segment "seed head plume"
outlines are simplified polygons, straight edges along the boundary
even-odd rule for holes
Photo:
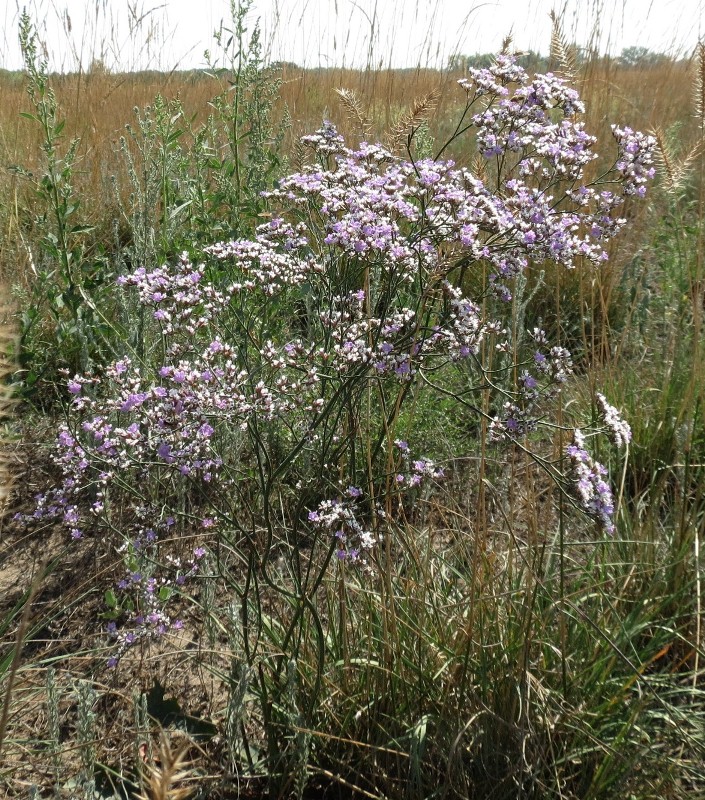
[[[393,151],[403,146],[413,134],[432,114],[436,108],[440,94],[436,88],[420,99],[416,99],[410,109],[401,116],[387,133],[385,139],[389,149]]]
[[[335,90],[339,97],[341,105],[353,122],[357,124],[360,133],[365,136],[371,131],[371,122],[358,97],[352,90],[342,88]]]
[[[484,183],[487,181],[487,160],[483,158],[479,155],[475,155],[471,163],[471,171],[473,175]]]
[[[553,9],[550,13],[552,25],[552,30],[550,48],[550,56],[552,60],[558,64],[560,70],[567,79],[575,81],[577,77],[577,66],[574,49],[566,42],[558,15]]]
[[[692,169],[694,161],[701,153],[703,149],[703,141],[699,140],[684,157],[677,157],[672,144],[662,130],[657,128],[652,132],[657,142],[657,147],[654,154],[656,167],[658,172],[663,180],[666,191],[670,193],[676,193],[683,187]]]
[[[293,150],[291,158],[291,162],[293,169],[297,172],[303,171],[306,158],[306,149],[300,139],[297,137],[293,146]]]
[[[193,788],[184,786],[185,781],[194,777],[191,762],[186,760],[185,756],[188,749],[188,744],[184,742],[178,749],[173,749],[167,737],[162,730],[160,737],[158,756],[150,763],[145,757],[146,787],[146,794],[138,796],[139,800],[185,800],[193,793]]]
[[[699,121],[701,131],[705,126],[705,44],[701,40],[697,46],[695,54],[694,65],[695,63],[693,86],[693,108],[694,114]]]

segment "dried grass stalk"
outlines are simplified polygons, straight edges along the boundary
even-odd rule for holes
[[[194,788],[182,785],[187,781],[194,780],[193,763],[185,758],[190,745],[186,742],[174,750],[165,733],[161,731],[157,757],[151,764],[145,754],[143,768],[145,772],[146,794],[138,795],[139,800],[184,800],[192,794]]]
[[[668,141],[662,129],[657,129],[652,132],[657,141],[657,147],[655,153],[656,168],[662,179],[667,192],[675,193],[683,187],[692,170],[694,162],[703,151],[703,143],[702,139],[697,142],[684,157],[677,159],[672,144]]]
[[[339,96],[341,105],[351,119],[359,128],[360,133],[365,136],[370,132],[372,125],[369,116],[363,107],[361,102],[355,93],[351,90],[344,88],[334,89]]]
[[[574,49],[566,41],[563,33],[559,18],[555,11],[551,10],[550,15],[552,26],[552,30],[550,48],[550,58],[557,63],[564,77],[572,81],[576,81],[578,72]]]
[[[11,446],[11,436],[10,427],[14,417],[16,400],[13,386],[10,381],[17,368],[13,355],[16,351],[17,338],[14,328],[8,321],[11,317],[11,309],[3,303],[0,307],[0,521],[5,517],[14,480],[13,459],[8,453]]]
[[[699,121],[701,129],[705,126],[705,45],[702,41],[697,44],[694,62],[693,89],[693,106],[694,114]]]
[[[391,151],[397,150],[409,141],[414,132],[426,121],[430,118],[437,106],[440,94],[438,89],[434,88],[422,98],[415,100],[410,110],[402,115],[386,134],[385,142]]]
[[[484,183],[486,183],[488,177],[487,170],[487,160],[477,153],[472,159],[470,167],[472,174],[478,179]]]

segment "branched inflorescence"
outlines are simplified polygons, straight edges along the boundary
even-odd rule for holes
[[[55,458],[64,478],[58,488],[40,497],[33,518],[58,518],[74,539],[97,529],[119,535],[127,576],[118,584],[123,630],[113,629],[121,652],[134,641],[163,633],[175,624],[165,608],[173,589],[197,574],[202,550],[157,560],[158,547],[178,529],[233,524],[232,507],[245,475],[255,475],[261,503],[270,503],[273,483],[308,469],[319,497],[308,506],[308,529],[325,533],[340,561],[368,562],[384,527],[384,492],[412,490],[423,481],[439,479],[443,472],[428,459],[408,460],[408,447],[391,445],[391,431],[409,386],[421,386],[423,376],[455,363],[483,377],[487,352],[517,360],[504,370],[505,385],[482,377],[475,390],[490,393],[490,434],[499,443],[527,436],[539,428],[546,401],[558,392],[572,370],[571,354],[538,329],[532,331],[534,351],[519,355],[509,332],[515,280],[533,265],[549,261],[570,269],[583,262],[599,266],[607,257],[605,244],[626,223],[619,213],[627,197],[642,194],[653,169],[653,139],[625,128],[613,128],[618,153],[613,168],[591,181],[585,176],[595,157],[595,138],[584,131],[582,101],[563,79],[550,74],[531,77],[509,56],[500,56],[490,69],[473,70],[460,84],[468,96],[461,124],[473,129],[479,153],[486,161],[485,178],[450,160],[398,158],[377,143],[350,149],[330,122],[301,141],[312,150],[314,163],[283,179],[266,196],[274,212],[251,239],[217,243],[206,249],[204,263],[194,264],[188,255],[151,272],[142,268],[118,281],[149,312],[154,333],[148,356],[125,355],[95,376],[74,376],[67,384],[73,401],[57,440]],[[578,430],[567,452],[578,504],[606,530],[612,530],[613,505],[603,469],[591,459]],[[353,411],[365,386],[379,395],[380,414],[369,412],[366,430]],[[629,440],[628,431],[603,401],[604,420],[616,442]],[[465,275],[488,275],[486,293],[470,296]],[[350,457],[360,436],[369,442],[367,465]],[[342,492],[329,475],[347,470]],[[240,468],[243,457],[258,467]],[[252,500],[242,506],[255,515]],[[364,495],[374,486],[375,500]]]
[[[604,395],[600,393],[596,393],[596,397],[601,418],[606,428],[608,437],[614,446],[619,449],[628,445],[632,438],[632,432],[629,423],[624,420],[617,409],[609,403]]]
[[[612,533],[614,529],[613,517],[614,511],[614,503],[611,488],[605,479],[607,475],[607,470],[603,465],[595,461],[586,449],[584,436],[579,429],[574,429],[572,442],[566,448],[570,466],[568,475],[574,495],[583,510],[597,522],[599,526],[608,533]]]

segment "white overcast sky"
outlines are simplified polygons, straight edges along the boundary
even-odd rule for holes
[[[250,30],[256,19],[260,20],[265,55],[271,60],[291,61],[306,66],[353,66],[443,66],[453,53],[496,52],[507,33],[512,33],[515,48],[547,52],[550,38],[549,11],[554,7],[562,16],[566,38],[586,46],[595,32],[596,9],[601,9],[599,49],[617,54],[627,46],[644,46],[656,51],[689,54],[703,34],[705,0],[254,0],[248,23]],[[0,0],[0,23],[2,27],[0,66],[10,69],[20,68],[21,59],[17,42],[17,24],[20,9],[26,6],[36,24],[52,69],[67,71],[89,65],[93,57],[101,58],[111,70],[151,68],[164,70],[204,66],[204,49],[214,50],[213,31],[230,20],[230,0]]]

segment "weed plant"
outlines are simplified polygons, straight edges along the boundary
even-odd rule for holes
[[[25,61],[28,95],[34,112],[23,112],[23,116],[39,128],[42,158],[36,173],[22,166],[14,166],[14,172],[30,184],[34,212],[31,224],[35,230],[36,244],[24,240],[34,279],[23,310],[20,349],[20,367],[24,369],[24,385],[31,390],[48,370],[55,370],[58,359],[61,366],[87,370],[100,349],[101,336],[106,332],[105,318],[97,306],[106,296],[99,293],[108,274],[105,262],[97,251],[89,246],[87,238],[93,227],[79,221],[80,201],[73,184],[79,141],[76,137],[65,146],[63,142],[64,120],[60,118],[55,94],[49,82],[46,62],[39,57],[37,41],[28,14],[22,13],[20,25],[20,43]]]
[[[113,295],[106,290],[118,273],[136,265],[153,266],[221,236],[225,238],[252,232],[262,208],[261,194],[278,170],[280,145],[287,129],[286,120],[280,120],[275,134],[271,113],[280,86],[276,70],[263,65],[257,26],[249,38],[243,22],[251,3],[243,3],[233,9],[233,31],[223,27],[216,40],[225,65],[210,63],[209,76],[219,89],[211,101],[213,112],[202,122],[188,117],[180,101],[157,95],[152,104],[135,110],[136,124],[127,124],[114,149],[124,164],[119,173],[102,176],[103,189],[111,198],[106,210],[107,230],[96,231],[96,224],[85,217],[75,179],[78,166],[87,159],[78,136],[63,144],[65,126],[45,62],[38,54],[37,38],[27,13],[21,19],[20,42],[26,65],[27,91],[32,111],[20,115],[38,127],[41,161],[32,167],[16,165],[12,171],[30,186],[32,217],[26,221],[32,236],[19,235],[33,278],[21,289],[23,310],[19,354],[25,393],[56,384],[58,370],[85,371],[119,351],[132,321],[121,317]],[[40,398],[49,404],[55,397]]]

